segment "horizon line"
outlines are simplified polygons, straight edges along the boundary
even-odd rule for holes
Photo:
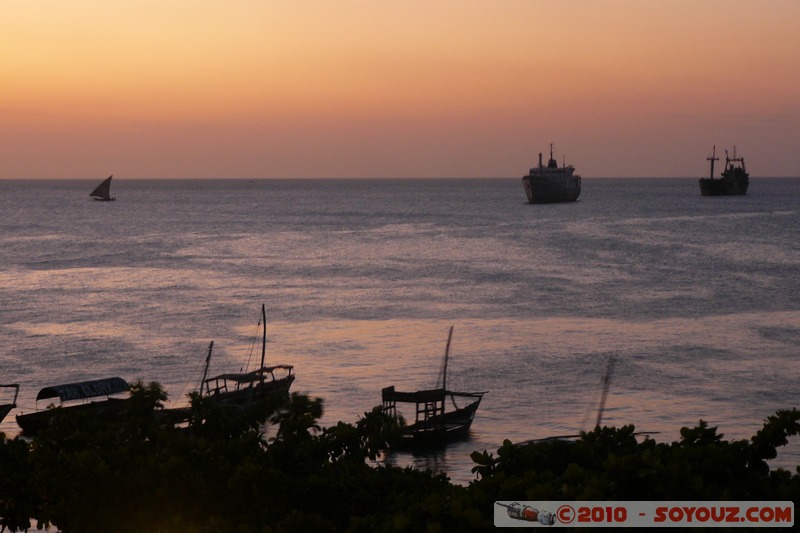
[[[299,181],[306,180],[502,180],[521,179],[525,176],[514,177],[510,176],[418,176],[414,177],[388,176],[339,176],[297,177],[210,177],[206,176],[192,177],[151,177],[134,176],[130,177],[116,178],[117,181],[127,180],[136,181],[220,181],[228,180],[239,181],[286,181],[295,180]],[[95,181],[105,179],[101,176],[95,177],[0,177],[0,181]],[[581,176],[581,179],[695,179],[705,178],[707,176]],[[800,176],[777,175],[775,176],[750,176],[750,179],[800,179]]]

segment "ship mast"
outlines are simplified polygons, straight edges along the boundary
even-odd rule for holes
[[[444,360],[442,376],[442,388],[445,392],[447,389],[446,381],[447,375],[447,365],[448,361],[451,342],[453,330],[453,326],[451,326],[449,331]]]
[[[707,158],[711,163],[710,166],[710,178],[713,179],[714,175],[714,162],[718,160],[719,160],[719,158],[715,156],[715,144],[712,151],[712,156]]]
[[[607,370],[603,380],[603,385],[601,398],[596,421],[596,427],[599,427],[602,421],[605,406],[610,384],[611,376],[615,362],[615,358],[612,356],[609,360]]]
[[[208,384],[206,384],[206,380],[210,363],[211,356],[213,347],[214,341],[211,341],[208,350],[203,376],[200,385],[200,393],[202,394],[204,383],[208,388]]]
[[[263,328],[262,343],[261,364],[260,368],[264,368],[265,361],[266,341],[266,323],[265,304],[262,304],[262,318]]]
[[[744,165],[744,158],[740,157],[737,157],[736,152],[736,147],[734,144],[734,155],[732,161],[741,163],[742,165],[743,167]]]

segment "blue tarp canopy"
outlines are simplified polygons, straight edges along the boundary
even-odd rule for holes
[[[106,396],[124,392],[129,390],[129,384],[123,379],[119,377],[112,377],[103,379],[87,381],[69,384],[51,386],[41,389],[37,396],[36,400],[59,397],[61,401],[84,399],[101,396]]]

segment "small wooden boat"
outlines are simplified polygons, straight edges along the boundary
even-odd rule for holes
[[[0,388],[12,388],[15,390],[13,399],[10,403],[6,403],[0,404],[0,423],[7,416],[12,409],[16,408],[16,401],[18,396],[19,390],[19,384],[0,384]]]
[[[39,400],[59,399],[59,405],[50,405],[45,409],[20,414],[16,416],[17,423],[24,433],[31,435],[36,433],[47,427],[53,420],[64,413],[84,412],[96,416],[108,416],[120,413],[126,407],[129,397],[120,397],[120,395],[128,392],[130,388],[128,384],[124,379],[116,377],[46,387],[40,390],[36,398],[38,408]],[[102,401],[93,399],[105,397]]]
[[[256,401],[264,399],[273,392],[288,392],[295,378],[293,366],[282,364],[270,366],[265,366],[266,343],[266,318],[265,307],[263,304],[260,324],[263,328],[261,344],[261,360],[259,368],[250,372],[222,374],[206,379],[205,374],[201,385],[201,394],[205,397],[215,399],[223,403],[246,407]],[[208,371],[213,341],[209,347],[205,373]]]
[[[450,441],[467,437],[478,408],[485,392],[455,392],[447,389],[446,374],[453,328],[451,326],[448,338],[442,373],[441,385],[433,389],[410,392],[398,392],[393,385],[382,389],[382,407],[384,412],[394,417],[398,416],[397,403],[415,404],[415,422],[405,427],[401,447],[414,448],[444,445]],[[460,408],[457,404],[457,399],[465,403]]]
[[[602,379],[600,400],[594,430],[602,428],[603,417],[610,386],[611,378],[616,360],[616,356],[611,356],[608,361],[606,371]],[[556,435],[519,442],[517,445],[521,446],[553,441],[560,441],[570,443],[575,443],[581,438],[583,432],[589,432],[582,429],[577,433],[561,435]],[[660,432],[641,431],[635,432],[631,435],[638,436],[649,436]],[[583,426],[588,418],[585,418]]]
[[[115,201],[115,197],[110,196],[110,188],[111,182],[113,175],[111,175],[102,182],[90,193],[90,197],[98,201]]]
[[[266,345],[266,317],[265,306],[262,305],[261,319],[258,324],[262,327],[261,350],[261,364],[257,370],[239,373],[227,373],[207,378],[214,342],[210,341],[203,374],[200,384],[199,393],[202,398],[240,409],[245,409],[266,398],[273,393],[287,394],[295,378],[293,366],[281,364],[270,366],[265,366]],[[192,415],[192,406],[180,406],[161,410],[157,415],[163,424],[170,425],[181,425],[187,422]]]

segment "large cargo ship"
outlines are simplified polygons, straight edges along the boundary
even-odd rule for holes
[[[571,202],[577,200],[581,190],[581,177],[574,173],[574,167],[565,163],[560,168],[553,156],[553,145],[550,144],[550,157],[547,166],[543,165],[541,152],[539,156],[538,166],[530,169],[529,174],[521,178],[529,203],[540,203]]]
[[[749,185],[749,175],[745,169],[744,158],[736,158],[736,150],[734,146],[734,157],[730,158],[726,149],[726,157],[725,167],[719,178],[714,178],[714,162],[720,159],[715,155],[715,145],[711,157],[707,158],[710,162],[710,174],[709,178],[700,178],[699,183],[701,194],[705,196],[745,195]]]

